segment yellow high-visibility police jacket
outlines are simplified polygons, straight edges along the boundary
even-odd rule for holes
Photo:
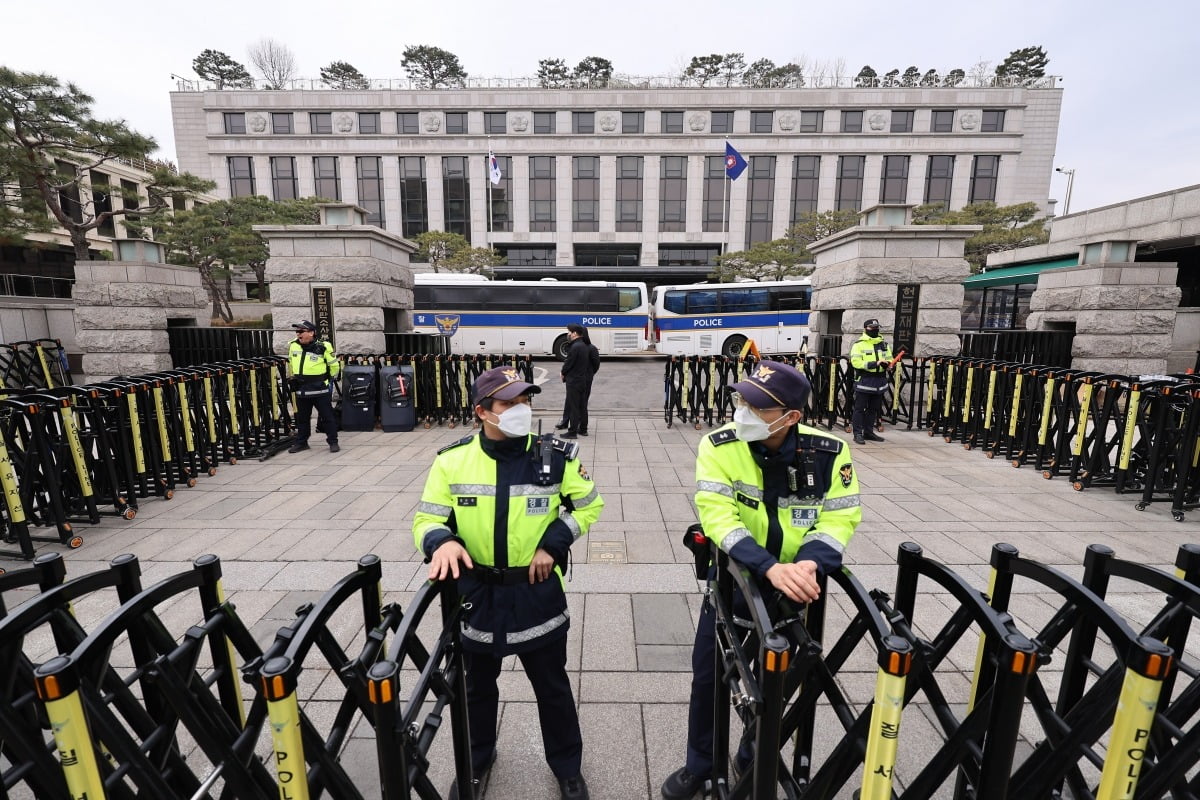
[[[300,344],[298,340],[292,340],[289,344],[289,366],[291,375],[306,384],[328,387],[330,379],[336,379],[340,372],[341,366],[334,353],[333,345],[326,341],[315,340],[307,347]]]
[[[696,504],[705,535],[732,557],[761,576],[775,563],[814,560],[823,574],[840,567],[842,555],[861,519],[859,487],[848,444],[818,429],[798,424],[777,453],[769,453],[762,444],[739,441],[731,423],[701,438],[696,465]]]
[[[887,385],[887,367],[893,356],[889,344],[880,336],[872,337],[864,331],[851,347],[850,360],[857,378],[856,391],[870,393],[883,393]]]
[[[578,444],[554,438],[548,477],[539,483],[543,454],[539,438],[533,435],[496,442],[480,434],[464,438],[438,452],[428,475],[412,525],[416,547],[429,559],[435,549],[452,538],[459,539],[471,557],[476,569],[461,571],[458,586],[466,604],[462,633],[465,648],[502,654],[532,650],[566,633],[569,623],[563,579],[571,544],[586,534],[605,504],[578,458]],[[554,578],[530,585],[527,568],[539,547],[555,558]]]

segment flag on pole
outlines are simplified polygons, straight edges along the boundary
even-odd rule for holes
[[[747,167],[747,163],[743,156],[727,141],[726,144],[725,167],[728,177],[732,180],[736,180]]]
[[[489,176],[490,182],[494,185],[498,185],[501,181],[502,175],[498,160],[489,148],[488,158]]]

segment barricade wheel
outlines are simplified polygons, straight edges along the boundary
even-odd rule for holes
[[[431,422],[427,421],[423,423],[423,428],[427,430],[431,428]]]
[[[72,549],[76,549],[82,546],[83,542],[83,538],[79,536],[73,536],[68,542],[68,547]]]
[[[1180,511],[1172,511],[1172,515],[1175,522],[1180,522],[1184,521],[1184,512]]]
[[[454,429],[457,425],[458,424],[454,421],[449,421],[447,425],[448,429]]]
[[[996,455],[994,451],[989,451],[985,454],[988,459],[994,459]]]
[[[1042,473],[1042,477],[1047,480],[1052,479],[1053,475],[1050,470],[1044,470]]]
[[[949,436],[944,436],[944,441],[947,443],[951,443],[953,437]]]
[[[1076,491],[1083,491],[1085,487],[1082,481],[1074,481],[1072,484],[1073,489]]]
[[[964,450],[965,450],[969,451],[973,449],[973,444],[968,442],[969,443],[964,443],[963,446]]]
[[[215,476],[217,473],[217,468],[215,467],[209,467],[207,471],[208,474],[211,478],[211,476]]]
[[[1011,462],[1011,466],[1014,468],[1020,468],[1021,464],[1020,460],[1018,459],[1013,459]]]
[[[237,464],[237,457],[231,457],[229,462],[232,466],[233,465]]]
[[[136,516],[137,510],[131,507],[124,509],[121,513],[122,517],[127,520],[133,520]]]
[[[701,427],[701,422],[697,421],[693,423],[693,428],[696,430],[700,430],[702,426]]]
[[[163,498],[166,500],[171,500],[174,496],[174,490],[170,489],[166,489],[163,494]]]
[[[72,525],[66,522],[62,524],[62,529],[64,533],[68,533],[72,531]]]
[[[194,488],[197,483],[196,478],[190,476],[187,480],[186,484],[188,488]]]

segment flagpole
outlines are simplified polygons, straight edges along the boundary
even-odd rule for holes
[[[493,221],[492,216],[493,184],[491,178],[491,168],[492,148],[490,140],[490,136],[487,137],[488,152],[485,158],[485,175],[488,218],[486,244],[489,251],[492,249],[492,235]]]
[[[728,199],[731,180],[726,169],[726,179],[723,183],[723,202],[722,206],[723,222],[723,254],[728,253],[729,241],[729,210]]]

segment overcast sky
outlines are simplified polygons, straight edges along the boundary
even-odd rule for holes
[[[22,0],[0,0],[0,64],[23,71],[43,71],[74,82],[96,99],[96,116],[122,119],[159,142],[159,157],[175,158],[168,92],[175,88],[171,73],[192,78],[191,61],[203,48],[217,49],[248,65],[247,46],[266,36],[286,44],[296,54],[300,76],[317,78],[320,67],[336,59],[350,62],[369,78],[403,77],[401,50],[412,44],[435,45],[456,54],[471,77],[534,76],[539,58],[563,58],[570,66],[593,54],[611,60],[617,73],[644,76],[676,73],[696,54],[743,52],[746,59],[843,61],[850,76],[869,63],[880,75],[892,68],[967,69],[981,60],[997,64],[1013,49],[1041,44],[1051,57],[1047,73],[1063,76],[1064,99],[1055,165],[1076,170],[1070,210],[1076,211],[1200,183],[1200,108],[1195,59],[1200,46],[1195,0],[1009,0],[1005,2],[802,2],[798,0],[656,0],[612,0],[578,4],[553,0],[410,2],[296,0],[283,4],[236,0],[209,0],[203,3],[145,3],[126,9],[85,0],[61,0],[40,10]],[[1050,190],[1062,214],[1066,177],[1054,174]]]

